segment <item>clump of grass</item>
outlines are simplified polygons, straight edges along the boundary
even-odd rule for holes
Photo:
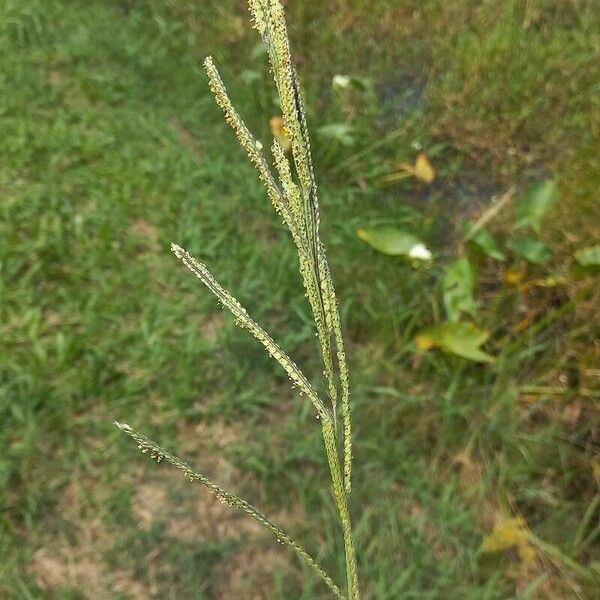
[[[225,86],[211,57],[206,58],[204,65],[214,97],[266,188],[269,199],[289,230],[298,255],[300,272],[313,316],[324,370],[328,399],[324,401],[298,366],[260,325],[250,317],[246,310],[212,275],[207,267],[178,245],[172,244],[173,252],[234,316],[237,325],[248,331],[284,369],[295,388],[310,401],[320,422],[331,478],[335,502],[343,534],[347,579],[346,595],[307,552],[257,509],[236,495],[224,489],[126,424],[116,423],[119,428],[134,439],[141,450],[159,461],[163,459],[183,471],[185,476],[204,485],[224,503],[242,510],[275,535],[279,541],[296,553],[329,587],[336,597],[357,600],[359,596],[357,568],[347,501],[351,490],[352,465],[351,426],[348,371],[338,305],[324,247],[319,235],[319,207],[308,132],[301,90],[291,54],[284,13],[280,0],[248,0],[254,25],[266,46],[281,108],[285,134],[291,143],[291,161],[277,140],[271,147],[276,176],[264,155],[262,145],[250,132],[229,99]]]

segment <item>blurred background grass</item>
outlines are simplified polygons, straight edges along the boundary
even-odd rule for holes
[[[301,541],[342,581],[343,553],[334,520],[319,433],[308,410],[290,394],[285,377],[231,321],[167,250],[175,240],[204,261],[312,376],[320,372],[293,251],[256,178],[212,102],[200,63],[211,52],[224,72],[232,98],[249,125],[267,144],[270,118],[278,114],[263,55],[241,0],[204,1],[178,0],[4,0],[0,5],[0,591],[2,598],[326,598],[326,591],[270,538],[161,466],[146,463],[110,423],[125,419],[254,502]],[[598,521],[600,359],[597,276],[574,271],[572,253],[600,238],[600,77],[600,13],[594,0],[331,1],[288,0],[286,10],[310,113],[326,240],[346,326],[355,403],[356,481],[352,500],[360,568],[366,599],[596,598],[600,595]],[[493,335],[487,349],[499,359],[487,367],[435,352],[419,353],[412,341],[418,330],[440,320],[439,288],[444,266],[461,251],[460,220],[480,217],[494,197],[545,178],[556,181],[561,194],[539,237],[555,251],[552,261],[520,277],[563,276],[565,285],[520,291],[506,284],[506,271],[521,269],[481,260],[478,296],[482,322]],[[356,237],[356,228],[380,224],[406,227],[423,238],[435,254],[432,267],[424,270],[376,253]],[[431,186],[409,179],[381,187],[381,177],[413,161],[418,150],[424,150],[438,173]],[[498,236],[510,230],[511,206],[493,222]],[[351,76],[356,85],[344,91],[332,88],[334,75]],[[513,530],[526,529],[530,553],[521,553]],[[510,542],[494,553],[481,546],[505,537]]]

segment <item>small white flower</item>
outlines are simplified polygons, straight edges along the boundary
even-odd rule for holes
[[[347,88],[351,82],[351,77],[344,75],[337,74],[333,77],[332,84],[333,88],[343,89]]]
[[[429,260],[432,258],[432,254],[427,247],[423,244],[419,243],[414,245],[409,252],[409,256],[414,259],[425,260]]]

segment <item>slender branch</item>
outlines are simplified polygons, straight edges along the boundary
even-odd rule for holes
[[[352,532],[351,521],[347,505],[347,495],[344,488],[341,469],[340,468],[334,432],[332,428],[331,423],[323,422],[322,427],[322,431],[333,487],[334,497],[340,518],[343,534],[344,541],[348,596],[349,600],[359,600],[360,596],[358,581],[358,573],[352,536]]]
[[[204,59],[204,67],[209,79],[209,85],[218,106],[222,109],[226,121],[233,130],[241,146],[245,150],[248,157],[257,170],[260,179],[266,187],[268,195],[277,213],[281,215],[285,224],[288,228],[297,247],[299,253],[306,254],[306,249],[303,244],[303,237],[299,229],[300,225],[277,184],[272,174],[268,164],[262,152],[262,144],[250,132],[229,98],[225,86],[211,56]]]
[[[145,454],[149,452],[151,457],[159,462],[164,460],[182,471],[185,477],[192,482],[197,481],[202,484],[224,504],[242,510],[261,525],[272,532],[276,537],[277,541],[288,547],[324,581],[336,597],[343,600],[345,597],[339,588],[316,561],[297,543],[290,538],[288,534],[270,520],[260,511],[245,500],[224,489],[207,477],[198,472],[186,462],[171,454],[159,445],[142,434],[136,431],[127,424],[115,422],[117,427],[136,441],[140,450]]]
[[[505,207],[510,202],[516,190],[512,187],[506,192],[484,212],[463,238],[465,243],[472,239],[477,232],[481,229]]]
[[[343,439],[344,487],[347,494],[351,493],[352,459],[352,432],[349,393],[349,377],[340,317],[338,305],[332,278],[326,260],[323,264],[324,273],[323,280],[327,289],[324,297],[330,298],[329,309],[331,315],[332,327],[334,336],[342,395],[341,402],[341,408],[342,420],[344,431]]]
[[[249,316],[245,308],[226,290],[216,281],[206,266],[198,261],[185,250],[176,244],[172,244],[171,248],[174,253],[183,263],[217,298],[235,317],[237,325],[248,330],[265,348],[269,354],[273,358],[283,367],[293,384],[299,387],[301,393],[305,393],[315,407],[320,417],[327,421],[332,419],[310,382],[294,362],[281,348],[264,329]]]

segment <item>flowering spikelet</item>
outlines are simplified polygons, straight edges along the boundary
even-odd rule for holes
[[[225,505],[237,508],[243,511],[260,524],[272,532],[276,537],[277,541],[287,546],[294,552],[320,576],[330,588],[337,598],[344,598],[341,591],[312,557],[298,544],[294,541],[279,527],[271,521],[261,512],[245,500],[221,487],[210,479],[197,471],[183,460],[171,454],[155,442],[131,428],[128,424],[115,422],[117,427],[132,438],[138,445],[143,454],[150,453],[151,458],[160,462],[164,460],[182,471],[185,477],[191,482],[197,481],[202,484]]]
[[[291,56],[283,8],[279,0],[266,0],[262,4],[269,7],[263,9],[266,24],[264,40],[269,50],[269,56],[282,110],[285,131],[292,144],[292,153],[302,190],[308,238],[311,244],[316,260],[318,252],[317,240],[319,225],[318,203],[310,147],[302,96],[295,68]]]
[[[272,150],[275,165],[280,182],[276,181],[262,152],[262,144],[252,136],[228,97],[226,89],[211,57],[207,57],[204,64],[215,99],[266,187],[268,195],[277,213],[281,215],[292,236],[299,254],[299,267],[315,322],[327,389],[335,421],[339,385],[341,389],[344,460],[344,486],[348,494],[351,488],[351,432],[348,375],[338,308],[324,250],[319,235],[319,216],[317,191],[310,149],[310,144],[303,101],[297,74],[291,56],[283,9],[279,0],[249,0],[249,7],[254,24],[267,46],[272,69],[282,109],[285,133],[291,140],[293,161],[298,178],[298,185],[294,180],[288,160],[278,143],[273,143]]]
[[[294,181],[291,171],[291,167],[282,147],[277,141],[273,141],[271,151],[274,159],[274,163],[278,173],[281,184],[283,194],[285,195],[289,208],[295,220],[299,225],[302,237],[306,239],[307,234],[304,226],[302,210],[302,203],[300,190]]]
[[[265,36],[266,28],[266,23],[265,12],[263,8],[263,0],[249,0],[248,4],[250,13],[252,18],[253,27],[258,31],[262,38]]]
[[[184,264],[217,298],[235,317],[237,325],[249,331],[265,348],[269,354],[283,367],[293,384],[299,388],[300,392],[306,394],[317,410],[319,416],[325,419],[330,419],[329,415],[313,387],[299,368],[263,328],[254,321],[248,314],[245,308],[226,290],[216,281],[206,266],[195,259],[185,250],[176,244],[172,244],[171,248],[174,253]]]
[[[208,56],[204,61],[204,67],[209,79],[209,85],[217,104],[223,111],[226,121],[233,130],[241,146],[256,169],[260,179],[266,187],[268,195],[277,213],[282,216],[284,222],[290,231],[299,251],[303,253],[302,238],[299,231],[299,226],[276,182],[272,175],[267,162],[262,152],[262,143],[251,134],[244,122],[235,109],[227,94],[226,88],[214,63],[212,57]]]
[[[333,284],[319,232],[320,225],[317,188],[314,175],[306,117],[302,95],[296,70],[292,60],[284,13],[280,0],[249,0],[249,6],[258,30],[267,46],[273,74],[280,100],[286,134],[290,138],[295,169],[298,175],[302,206],[303,223],[302,232],[306,237],[306,245],[310,257],[309,265],[300,268],[315,321],[323,362],[328,391],[334,413],[336,412],[337,389],[333,357],[335,353],[341,395],[343,428],[344,466],[344,486],[347,493],[351,491],[351,473],[352,451],[348,372],[338,307]],[[288,175],[291,169],[286,169],[281,156],[275,156],[275,162],[283,186],[289,188]]]
[[[334,337],[341,388],[341,412],[344,431],[343,439],[344,447],[343,457],[344,461],[344,486],[347,494],[351,492],[351,477],[352,463],[351,420],[349,398],[349,376],[342,332],[341,321],[332,277],[326,260],[323,260],[322,266],[324,286],[325,290],[324,295],[327,299],[328,311],[331,317],[331,325]]]

